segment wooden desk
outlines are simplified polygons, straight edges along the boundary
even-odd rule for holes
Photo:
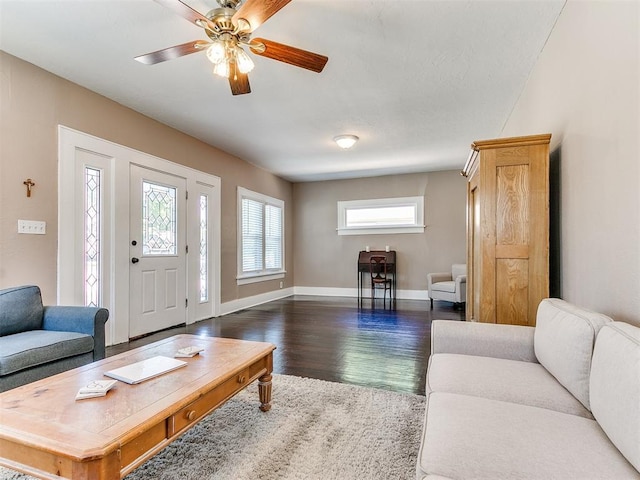
[[[179,335],[72,370],[0,394],[0,465],[44,479],[116,480],[121,478],[157,453],[208,414],[255,380],[259,379],[260,408],[265,412],[270,409],[274,345],[268,343],[184,335]],[[198,356],[181,359],[188,362],[187,366],[135,385],[120,382],[104,397],[75,401],[75,396],[79,388],[96,379],[103,379],[103,372],[159,355],[172,357],[178,349],[195,344],[206,349]]]
[[[387,265],[387,274],[391,275],[392,282],[391,295],[392,298],[391,303],[395,308],[396,300],[396,251],[394,250],[387,252],[383,250],[381,251],[372,251],[368,252],[360,250],[357,263],[358,285],[358,307],[362,306],[363,297],[362,293],[363,289],[363,274],[370,275],[370,260],[371,256],[385,256]]]

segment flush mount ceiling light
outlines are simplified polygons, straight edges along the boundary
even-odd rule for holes
[[[341,135],[334,137],[333,141],[335,141],[337,145],[343,149],[348,149],[352,147],[360,138],[355,135]]]

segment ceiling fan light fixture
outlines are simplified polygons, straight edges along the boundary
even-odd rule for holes
[[[238,70],[242,73],[246,74],[253,70],[255,64],[249,56],[241,47],[237,46],[236,49],[236,62]]]
[[[348,135],[341,135],[334,137],[334,141],[340,148],[344,149],[348,149],[354,146],[359,139],[356,135],[346,134]]]
[[[221,62],[215,65],[213,71],[213,73],[217,75],[222,77],[229,78],[230,72],[230,67],[228,62],[226,61],[221,61]]]
[[[220,63],[225,60],[226,54],[226,50],[225,45],[222,41],[216,40],[207,48],[206,54],[208,58],[214,65],[218,65]]]

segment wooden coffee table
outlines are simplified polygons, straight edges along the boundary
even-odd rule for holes
[[[258,378],[260,410],[270,410],[274,344],[188,335],[179,335],[72,370],[0,394],[0,465],[44,479],[120,479],[161,450],[204,417]],[[204,351],[192,358],[183,358],[187,366],[135,385],[120,382],[104,397],[76,401],[75,396],[79,388],[97,379],[105,379],[103,372],[159,355],[172,357],[178,349],[192,345],[203,347]]]

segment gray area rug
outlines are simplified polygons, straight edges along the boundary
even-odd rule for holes
[[[125,480],[184,480],[221,479],[228,480],[261,479],[267,480],[336,479],[414,479],[416,462],[426,397],[284,375],[274,375],[272,409],[267,413],[260,412],[256,382],[230,400],[161,452],[127,476]],[[0,480],[23,480],[32,478],[0,467]]]

